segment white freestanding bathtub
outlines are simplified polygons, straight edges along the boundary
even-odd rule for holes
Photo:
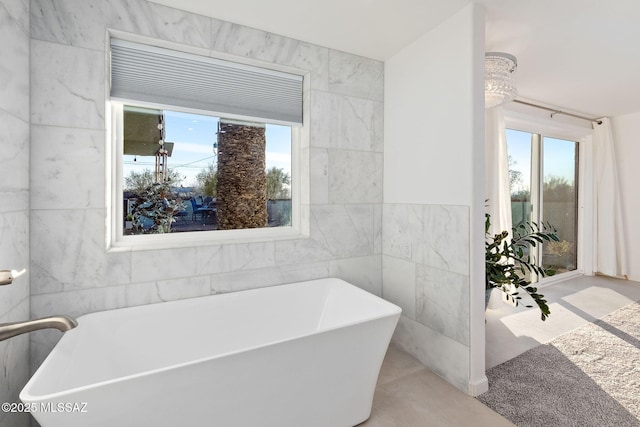
[[[20,397],[43,427],[176,427],[180,426],[251,427],[347,427],[363,422],[369,417],[379,369],[401,311],[399,307],[338,279],[317,280],[212,296],[88,314],[78,319],[79,326],[65,334],[21,392]]]

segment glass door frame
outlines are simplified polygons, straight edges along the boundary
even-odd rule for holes
[[[576,239],[576,269],[560,273],[540,279],[537,285],[541,287],[570,278],[587,274],[593,276],[593,272],[584,273],[591,270],[585,269],[585,248],[592,247],[592,240],[590,216],[588,222],[585,218],[585,205],[593,206],[591,197],[587,197],[588,191],[585,190],[586,184],[591,182],[591,174],[586,166],[586,158],[589,157],[589,163],[591,160],[591,145],[590,136],[580,138],[561,136],[560,137],[550,134],[543,133],[541,136],[541,156],[544,156],[544,145],[542,142],[545,138],[565,140],[576,142],[577,146],[575,164],[575,171],[577,176],[574,182],[576,187],[576,200],[575,225],[576,229],[575,233]],[[540,219],[545,220],[542,211],[544,207],[544,197],[541,193],[539,206],[540,212]],[[540,189],[542,189],[544,184],[544,177],[540,172]],[[541,245],[538,249],[538,258],[542,261],[542,249]],[[589,233],[584,232],[589,229]],[[542,173],[542,164],[540,167]],[[589,256],[589,263],[591,259]]]
[[[531,166],[532,177],[538,185],[537,193],[543,188],[542,166],[540,160],[544,156],[542,140],[544,137],[574,141],[578,143],[578,161],[576,165],[578,177],[577,184],[578,188],[577,201],[577,265],[575,270],[544,278],[537,282],[535,286],[543,287],[551,283],[584,274],[593,276],[593,251],[588,248],[593,248],[593,169],[592,146],[592,127],[586,127],[586,123],[575,124],[569,123],[563,123],[545,118],[532,116],[513,111],[505,110],[504,115],[506,128],[542,136],[537,142],[540,156],[535,156]],[[533,189],[531,193],[532,219],[538,221],[542,215],[542,203],[533,204],[542,198],[542,194],[534,194]],[[537,248],[536,258],[541,261],[541,248]],[[532,140],[532,149],[535,144]]]

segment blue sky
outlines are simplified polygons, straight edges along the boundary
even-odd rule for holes
[[[195,185],[195,176],[210,164],[216,162],[216,156],[214,146],[217,140],[218,117],[170,111],[165,111],[165,141],[175,143],[172,155],[168,160],[169,169],[179,171],[181,175],[185,176],[182,185],[186,187]],[[287,126],[274,125],[266,124],[266,158],[267,168],[274,166],[285,170],[286,173],[291,173],[291,128]],[[145,169],[154,169],[155,161],[154,157],[138,157],[134,163],[134,156],[125,155],[123,173],[125,178],[133,169],[139,172]]]

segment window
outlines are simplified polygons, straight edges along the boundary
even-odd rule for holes
[[[214,240],[289,237],[302,231],[300,209],[301,189],[299,162],[302,119],[302,77],[298,75],[150,46],[111,39],[111,138],[113,142],[111,232],[113,245],[129,246],[147,241],[157,247],[158,239],[174,242],[201,240]]]
[[[560,273],[576,270],[578,266],[578,164],[579,142],[549,137],[542,134],[507,129],[506,133],[509,159],[509,168],[511,191],[512,220],[514,226],[526,221],[548,222],[557,228],[560,241],[546,243],[537,249],[536,259],[544,268],[551,268]]]

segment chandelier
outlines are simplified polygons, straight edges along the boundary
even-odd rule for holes
[[[491,108],[513,100],[517,93],[514,79],[517,66],[517,61],[515,56],[506,53],[496,52],[487,52],[485,55],[485,108]]]

